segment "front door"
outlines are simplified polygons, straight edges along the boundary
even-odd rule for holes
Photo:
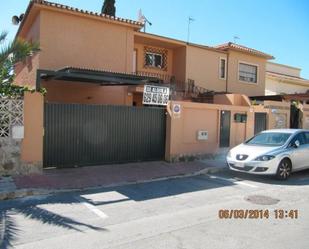
[[[261,132],[262,131],[266,130],[266,117],[267,117],[266,113],[255,113],[255,118],[254,133],[255,135]]]
[[[229,147],[230,145],[230,130],[231,112],[229,111],[221,111],[220,131],[220,147]]]

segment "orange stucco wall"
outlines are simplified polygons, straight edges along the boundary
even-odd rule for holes
[[[102,22],[102,21],[80,16],[48,10],[41,10],[41,23],[40,42],[42,48],[40,62],[40,67],[44,69],[59,69],[68,66],[116,71],[117,72],[132,72],[133,43],[133,29],[129,27],[115,24]]]
[[[43,161],[43,111],[44,107],[43,106],[43,96],[38,93],[25,93],[24,102],[24,138],[22,142],[21,156],[21,160],[25,162],[32,163],[42,163]]]
[[[220,113],[222,110],[231,111],[231,121],[230,142],[230,146],[234,146],[242,142],[253,135],[254,131],[254,113],[250,107],[225,105],[206,104],[187,102],[171,102],[168,110],[172,110],[172,106],[177,103],[181,105],[181,115],[176,115],[169,111],[170,114],[167,119],[167,126],[166,159],[170,161],[174,158],[183,155],[214,154],[219,152],[220,129],[219,131],[220,124]],[[247,123],[236,123],[233,118],[235,113],[240,113],[247,114]],[[208,141],[201,141],[197,140],[197,132],[200,130],[204,130],[208,131]]]
[[[128,94],[128,87],[124,86],[101,86],[96,84],[72,82],[58,81],[46,81],[41,85],[47,89],[47,93],[45,99],[47,102],[64,103],[94,104],[100,104],[123,105],[132,105],[132,96]]]
[[[186,47],[182,47],[174,50],[173,67],[173,74],[175,77],[176,81],[181,82],[186,82],[186,71],[187,73],[186,65],[186,61],[187,55],[186,57],[187,52]]]
[[[289,102],[269,101],[264,101],[263,105],[255,105],[251,107],[254,109],[254,112],[259,112],[266,113],[267,115],[267,129],[275,129],[286,128],[290,128],[290,104]]]
[[[226,81],[219,78],[219,65],[220,57],[226,58],[226,54],[215,51],[197,47],[191,46],[187,46],[186,63],[186,79],[190,79],[194,80],[196,85],[203,87],[207,89],[221,92],[225,91],[226,87]]]
[[[244,94],[250,96],[261,96],[265,94],[265,87],[266,59],[234,51],[230,51],[229,55],[228,64],[228,92],[235,93],[239,93]],[[238,67],[240,62],[251,64],[258,66],[258,83],[249,83],[243,82],[239,80],[239,71]]]
[[[34,56],[28,57],[25,61],[17,63],[15,66],[15,74],[16,72],[15,84],[18,85],[28,86],[31,88],[35,88],[36,76],[36,70],[41,66],[39,65],[40,59],[40,53],[36,53]],[[40,29],[41,19],[39,14],[34,21],[26,36],[27,37],[22,38],[30,42],[36,42],[40,41]]]
[[[228,105],[243,106],[250,106],[251,104],[250,100],[249,99],[246,95],[236,94],[222,94],[218,95],[215,95],[214,98],[214,104]]]
[[[267,110],[269,119],[268,120],[268,129],[285,128],[290,128],[290,103],[288,102],[265,101],[264,101],[264,106],[263,108]]]

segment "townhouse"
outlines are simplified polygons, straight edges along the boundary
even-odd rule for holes
[[[185,91],[189,81],[204,91],[235,93],[245,94],[249,96],[264,95],[265,85],[266,62],[274,57],[265,53],[232,43],[228,43],[215,47],[193,44],[165,37],[141,32],[143,24],[138,22],[120,18],[108,16],[40,0],[32,0],[25,14],[25,17],[18,30],[17,37],[40,43],[41,52],[26,62],[16,65],[16,84],[26,84],[35,87],[43,86],[47,89],[46,101],[50,102],[131,105],[141,105],[141,91],[139,82],[152,81],[169,84],[174,84],[179,91]],[[88,77],[100,77],[97,81]],[[93,84],[85,83],[85,78]],[[128,86],[134,81],[134,86]]]
[[[266,53],[234,43],[227,43],[214,47],[190,43],[170,38],[142,32],[143,24],[139,22],[92,12],[41,0],[31,0],[15,37],[40,42],[41,51],[15,65],[16,78],[15,85],[28,85],[35,89],[46,88],[47,93],[44,97],[37,93],[24,95],[24,135],[18,138],[22,139],[20,162],[15,168],[19,173],[40,172],[45,167],[66,167],[137,161],[161,160],[174,161],[191,159],[210,154],[223,153],[230,146],[236,145],[263,129],[277,127],[287,127],[289,120],[289,104],[267,102],[267,108],[260,106],[253,106],[247,96],[260,96],[265,94],[266,63],[274,57]],[[168,89],[167,99],[162,100],[167,106],[144,105],[144,95],[145,85]]]

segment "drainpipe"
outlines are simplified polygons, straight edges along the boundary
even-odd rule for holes
[[[227,53],[226,68],[226,93],[228,93],[228,83],[229,69],[229,53]]]

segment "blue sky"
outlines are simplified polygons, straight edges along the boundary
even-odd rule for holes
[[[187,40],[187,29],[188,17],[191,16],[196,20],[191,24],[191,42],[208,45],[216,45],[229,41],[233,41],[234,35],[239,37],[238,43],[272,54],[276,57],[276,62],[302,68],[302,77],[309,79],[309,0],[246,0],[201,0],[197,1],[179,0],[158,0],[154,1],[146,0],[116,0],[117,16],[137,20],[138,10],[141,8],[144,14],[154,25],[147,28],[148,32],[183,40]],[[10,0],[8,1],[0,1],[0,30],[8,30],[10,35],[9,38],[13,38],[17,29],[11,23],[11,16],[24,12],[28,4],[29,0]],[[101,10],[103,0],[55,0],[53,1],[71,6],[98,12]]]

